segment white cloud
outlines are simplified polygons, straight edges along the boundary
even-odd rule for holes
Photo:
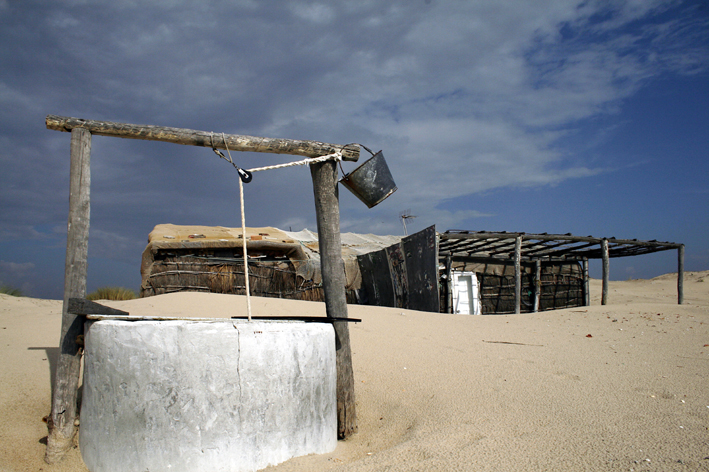
[[[315,23],[320,23],[322,24],[331,22],[336,17],[332,7],[323,3],[311,3],[290,1],[288,4],[289,9],[300,19]]]
[[[7,262],[9,261],[0,260],[0,274],[2,274],[9,280],[16,278],[20,278],[25,277],[35,268],[35,264],[30,262],[23,263]]]

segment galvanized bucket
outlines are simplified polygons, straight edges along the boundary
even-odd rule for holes
[[[381,150],[353,171],[345,175],[339,181],[371,209],[373,207],[385,199],[397,190],[397,189]]]

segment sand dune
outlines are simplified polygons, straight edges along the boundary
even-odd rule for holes
[[[600,281],[592,281],[592,306],[525,315],[483,316],[443,315],[396,309],[350,306],[350,315],[363,321],[350,326],[360,431],[330,454],[297,458],[266,470],[273,471],[368,471],[635,470],[692,471],[709,469],[709,271],[685,274],[685,305],[676,305],[676,277],[669,275],[651,279],[610,283],[610,305],[600,306]],[[3,354],[0,375],[0,471],[86,471],[75,448],[61,464],[50,466],[43,462],[46,425],[42,421],[50,406],[50,377],[57,350],[62,302],[0,295],[0,348]],[[234,316],[244,314],[244,299],[236,296],[183,293],[108,304],[141,315]],[[324,315],[324,304],[254,298],[254,315]]]

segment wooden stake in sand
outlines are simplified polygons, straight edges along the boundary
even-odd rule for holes
[[[605,237],[601,241],[602,263],[602,293],[601,304],[605,306],[608,302],[609,276],[609,252],[608,241]]]
[[[684,300],[683,280],[684,276],[684,258],[685,248],[684,244],[680,244],[678,248],[678,275],[677,282],[678,300],[678,304],[683,304]]]
[[[49,431],[45,462],[52,463],[59,461],[71,447],[76,430],[77,396],[80,368],[80,347],[76,342],[77,336],[83,333],[83,320],[67,311],[69,298],[83,298],[86,292],[90,191],[90,151],[92,134],[125,138],[161,141],[179,144],[245,151],[297,155],[312,158],[338,153],[347,161],[357,161],[359,157],[359,145],[344,146],[312,141],[277,139],[235,135],[223,135],[223,140],[213,140],[214,133],[187,129],[117,123],[48,115],[46,119],[46,128],[71,133],[71,179],[63,318],[60,342],[60,353],[55,380],[51,414],[48,423]],[[336,163],[331,160],[311,165],[321,254],[321,265],[327,315],[332,318],[347,318],[344,270],[339,229],[339,206]],[[354,395],[354,385],[348,327],[346,322],[333,322],[336,334],[338,434],[342,440],[357,431]]]

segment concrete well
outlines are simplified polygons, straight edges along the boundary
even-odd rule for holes
[[[334,451],[337,441],[335,339],[332,325],[324,323],[219,320],[211,321],[136,321],[103,320],[86,323],[84,381],[79,440],[82,457],[90,472],[149,472],[253,471],[302,455]]]

